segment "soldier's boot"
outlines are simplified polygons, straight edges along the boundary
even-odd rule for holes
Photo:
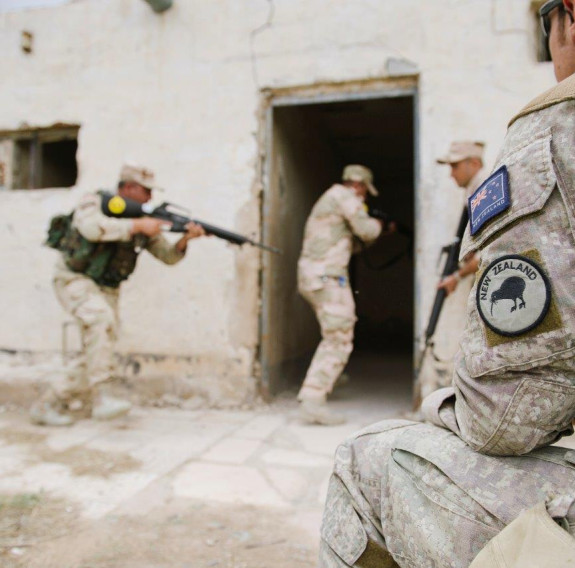
[[[318,400],[304,399],[300,401],[299,410],[299,417],[300,421],[306,424],[327,425],[325,426],[339,425],[345,423],[346,419],[344,416],[329,409],[325,400]]]
[[[30,418],[31,422],[38,425],[62,427],[67,426],[71,426],[74,422],[73,418],[69,415],[65,413],[65,409],[61,403],[53,401],[48,401],[44,400],[37,403],[30,409]]]
[[[129,412],[132,406],[128,400],[123,399],[112,396],[109,391],[107,385],[98,385],[95,388],[91,414],[92,418],[101,421],[112,420],[125,415]]]

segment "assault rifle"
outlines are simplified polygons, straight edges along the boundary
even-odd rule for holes
[[[391,224],[395,225],[396,231],[404,236],[407,240],[405,248],[384,262],[377,265],[367,256],[367,247],[362,244],[363,252],[364,250],[363,259],[367,267],[372,270],[376,270],[380,271],[388,268],[393,265],[405,255],[411,255],[413,248],[413,230],[404,224],[396,220],[387,213],[375,208],[368,209],[368,215],[382,221],[383,230],[386,230]]]
[[[417,378],[415,383],[414,406],[416,410],[421,404],[421,392],[420,373],[426,355],[429,349],[433,349],[433,338],[447,292],[443,287],[437,290],[424,338],[424,343],[423,347],[420,351],[416,365]],[[462,239],[469,219],[467,207],[464,207],[461,216],[454,241],[441,248],[441,256],[446,255],[444,267],[441,276],[441,280],[453,273],[458,267],[458,262]],[[437,356],[433,356],[437,361]]]
[[[389,228],[390,224],[395,224],[397,232],[403,235],[412,241],[413,239],[413,230],[406,225],[396,220],[391,216],[387,213],[377,208],[368,209],[368,214],[372,217],[381,220],[383,225],[383,229]]]
[[[136,201],[106,192],[101,192],[101,210],[107,216],[125,218],[136,218],[147,216],[163,220],[171,224],[169,231],[182,233],[186,231],[186,225],[191,222],[201,226],[208,235],[212,235],[237,245],[249,244],[270,252],[281,254],[281,250],[253,240],[247,237],[184,215],[185,209],[179,206],[165,202],[155,208],[147,203],[142,204]]]

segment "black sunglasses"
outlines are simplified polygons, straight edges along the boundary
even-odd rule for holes
[[[549,0],[540,8],[539,13],[542,28],[545,39],[549,37],[551,24],[549,15],[554,9],[559,7],[562,9],[564,8],[563,4],[563,0]]]

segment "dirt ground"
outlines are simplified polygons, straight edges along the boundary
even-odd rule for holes
[[[252,507],[221,506],[195,501],[181,501],[155,510],[144,517],[112,516],[96,521],[81,520],[76,506],[62,501],[51,500],[42,494],[0,495],[0,566],[6,568],[261,568],[311,567],[315,565],[316,551],[309,536],[287,524],[278,511]]]
[[[309,535],[289,521],[289,516],[277,509],[251,506],[234,506],[206,501],[170,498],[144,515],[108,515],[95,521],[83,517],[79,503],[51,498],[45,493],[0,494],[0,568],[264,568],[315,567],[317,554],[317,535]],[[138,469],[140,462],[129,455],[119,452],[110,453],[78,446],[57,452],[45,444],[45,434],[17,428],[0,429],[0,443],[27,448],[29,465],[46,462],[65,464],[74,476],[108,477],[114,474]]]

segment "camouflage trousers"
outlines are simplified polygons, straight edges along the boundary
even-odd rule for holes
[[[545,501],[550,516],[565,519],[571,536],[575,534],[575,451],[557,447],[546,447],[520,457],[494,457],[476,453],[454,434],[436,426],[401,420],[391,420],[374,424],[357,433],[336,450],[334,470],[330,481],[321,530],[320,568],[369,567],[434,568],[466,568],[487,543],[523,511]]]
[[[322,339],[314,355],[297,399],[325,397],[331,392],[336,381],[342,372],[353,349],[353,335],[356,319],[353,295],[347,279],[329,278],[321,289],[312,291],[300,290],[301,295],[308,301],[314,310],[321,329]]]
[[[110,379],[114,370],[113,358],[118,326],[118,307],[119,290],[99,286],[91,279],[83,275],[60,269],[54,279],[54,288],[58,299],[64,310],[73,316],[79,325],[82,337],[82,351],[80,359],[74,367],[70,367],[64,380],[52,386],[57,398],[65,402],[76,396],[90,392],[94,386]]]

